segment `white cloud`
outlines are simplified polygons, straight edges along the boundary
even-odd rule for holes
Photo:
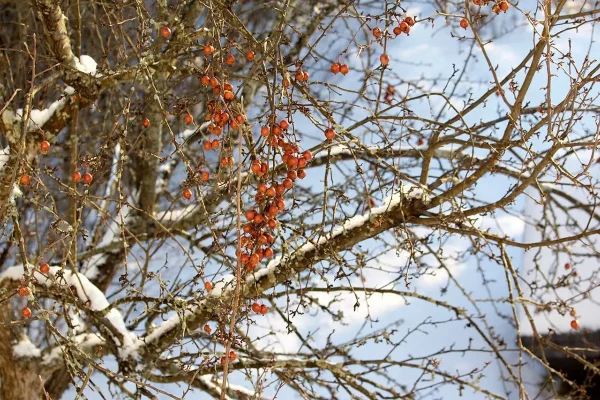
[[[499,217],[495,217],[488,215],[483,216],[479,215],[473,221],[473,226],[483,231],[490,231],[493,233],[504,235],[514,238],[523,234],[525,227],[525,221],[521,218],[511,215],[504,215]]]

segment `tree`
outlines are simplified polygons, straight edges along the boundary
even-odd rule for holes
[[[198,398],[198,392],[221,399],[278,398],[424,398],[465,393],[472,398],[535,398],[524,371],[538,363],[552,376],[579,387],[547,361],[542,346],[553,342],[536,329],[536,313],[560,313],[565,321],[557,330],[579,329],[576,304],[592,297],[597,286],[595,271],[574,268],[597,258],[597,181],[593,175],[600,128],[597,83],[600,75],[592,44],[581,51],[563,45],[575,33],[591,41],[600,8],[592,1],[521,4],[500,0],[415,2],[383,1],[319,0],[297,1],[174,0],[101,2],[34,0],[27,2],[5,0],[2,4],[0,102],[3,152],[0,185],[2,227],[0,343],[1,399],[35,399],[103,395],[97,398]],[[427,60],[422,74],[406,73],[413,60],[399,56],[419,34],[456,43],[458,52]],[[491,48],[513,31],[530,46],[521,59],[500,63]],[[552,261],[533,256],[530,267],[518,265],[523,251],[552,251]],[[533,230],[540,237],[529,241],[496,228]],[[475,353],[476,366],[459,368],[456,361]],[[523,345],[523,329],[533,331],[533,346]],[[580,355],[577,360],[595,374],[599,369]],[[422,282],[435,282],[440,290],[423,289]],[[509,327],[510,334],[498,334],[499,322]],[[525,201],[534,212],[522,214]],[[432,63],[443,69],[428,74]]]

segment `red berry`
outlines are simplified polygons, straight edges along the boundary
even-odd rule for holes
[[[229,357],[230,361],[235,361],[237,357],[237,353],[236,355],[235,351],[231,350],[229,353]]]
[[[407,17],[404,19],[404,23],[405,22],[411,27],[413,26],[415,22],[413,18],[411,17]]]
[[[212,287],[212,283],[210,281],[206,281],[204,285],[206,290],[209,291],[211,291],[213,286]]]
[[[256,215],[257,214],[255,210],[247,210],[245,214],[247,220],[250,221],[254,220],[254,219]]]
[[[373,36],[377,39],[381,38],[382,36],[382,32],[380,28],[376,27],[372,29]]]
[[[338,63],[333,63],[330,68],[330,71],[335,74],[339,73],[341,65]]]
[[[187,113],[184,119],[185,123],[188,125],[192,123],[193,121],[193,116],[189,113]]]
[[[306,171],[302,169],[297,171],[297,176],[299,179],[304,179],[306,176]]]
[[[577,319],[573,319],[570,323],[571,328],[575,330],[579,329],[580,326],[578,321]]]
[[[258,314],[259,312],[260,314],[260,309],[261,309],[260,305],[256,302],[255,301],[252,305],[252,311]]]
[[[205,326],[204,324],[203,330],[208,334],[210,334],[212,330],[210,326],[207,323]]]
[[[49,142],[45,140],[41,142],[40,147],[41,151],[45,153],[49,151],[50,147],[51,147]]]
[[[45,263],[39,267],[41,273],[46,274],[48,274],[50,272],[50,268],[49,264]]]
[[[397,36],[401,34],[402,32],[400,27],[398,26],[393,28],[393,33]]]
[[[226,58],[225,61],[227,64],[227,65],[231,66],[235,63],[235,59],[233,55],[229,54]]]
[[[269,247],[264,250],[264,255],[266,258],[270,258],[273,257],[274,253],[272,249]],[[272,221],[276,222],[273,220],[271,220],[268,222]]]
[[[308,150],[307,150],[303,152],[303,155],[302,153],[304,159],[307,160],[307,161],[312,159],[312,153]]]
[[[144,117],[142,121],[142,125],[144,128],[148,128],[150,126],[150,122],[149,119],[145,118]]]
[[[192,196],[192,191],[189,189],[185,189],[183,192],[183,197],[188,200],[190,200]]]
[[[206,56],[210,56],[214,51],[214,47],[212,45],[208,44],[203,47],[203,51]]]
[[[564,266],[564,267],[565,270],[569,270],[571,268],[571,264],[570,263],[566,263]]]
[[[31,293],[29,288],[24,286],[18,288],[18,294],[23,297],[29,296],[30,294]]]
[[[388,65],[390,61],[390,57],[386,54],[385,53],[380,56],[380,61],[382,65]]]
[[[509,8],[509,4],[505,1],[501,1],[498,5],[501,11],[505,12],[506,13]]]
[[[466,29],[469,25],[468,21],[464,18],[462,19],[461,19],[460,23],[460,27],[464,29]]]
[[[331,140],[335,138],[335,131],[331,128],[327,128],[324,133],[326,138],[329,140]]]
[[[279,123],[279,127],[284,130],[287,130],[289,128],[289,124],[287,120],[283,120]]]
[[[410,27],[408,23],[404,21],[400,23],[399,27],[401,32],[407,34],[410,32]]]
[[[72,180],[76,183],[80,181],[82,177],[81,173],[77,171],[72,174]]]
[[[349,72],[349,67],[345,64],[343,64],[340,68],[340,72],[344,75],[348,74]]]
[[[255,60],[255,55],[254,51],[250,50],[249,49],[246,53],[246,59],[251,62]]]
[[[162,37],[168,39],[171,35],[171,30],[169,27],[165,26],[164,26],[160,29],[160,33]]]
[[[268,307],[265,305],[263,303],[260,307],[260,312],[263,316],[264,315],[268,312]]]
[[[26,174],[21,175],[20,179],[20,183],[25,186],[27,186],[31,184],[31,178],[28,174],[24,173]]]
[[[21,314],[23,318],[27,318],[31,317],[32,313],[31,309],[28,307],[26,306],[22,308],[21,313]]]
[[[83,176],[83,179],[84,183],[89,184],[92,182],[93,178],[93,176],[89,173],[86,172]]]

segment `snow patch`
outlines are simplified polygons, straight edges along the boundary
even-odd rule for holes
[[[15,358],[33,358],[40,357],[41,353],[40,349],[35,346],[28,338],[20,341],[13,346],[13,354]]]
[[[5,148],[0,150],[0,171],[4,169],[5,166],[9,159],[10,150],[10,146],[8,146]]]
[[[81,55],[80,58],[75,57],[75,68],[79,71],[87,74],[92,76],[99,77],[103,75],[97,71],[97,62],[91,57],[87,55]]]

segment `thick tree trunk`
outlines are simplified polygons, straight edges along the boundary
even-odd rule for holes
[[[21,340],[26,339],[21,324],[10,323],[13,321],[18,321],[17,315],[10,303],[6,301],[0,308],[0,399],[5,400],[11,400],[15,399],[24,400],[36,400],[40,399],[41,391],[41,383],[38,376],[38,371],[25,359],[16,360],[13,350],[14,345]]]

